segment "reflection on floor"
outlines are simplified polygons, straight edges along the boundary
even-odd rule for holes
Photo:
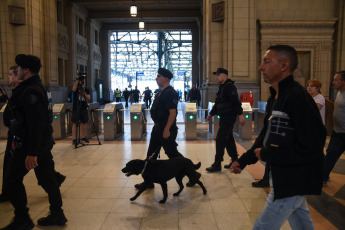
[[[53,150],[57,170],[68,177],[61,187],[63,199],[63,207],[68,220],[67,225],[63,227],[45,227],[44,229],[65,229],[80,230],[139,229],[251,229],[255,220],[263,208],[267,194],[267,190],[252,187],[251,183],[256,179],[261,179],[265,167],[260,163],[249,166],[239,175],[230,174],[228,170],[223,169],[220,173],[207,173],[205,168],[211,165],[214,159],[215,143],[206,130],[199,130],[197,141],[184,141],[184,126],[180,127],[177,140],[179,151],[195,163],[200,161],[202,165],[199,171],[202,175],[201,179],[208,192],[205,196],[199,187],[185,188],[178,198],[171,195],[178,190],[178,184],[173,180],[168,182],[168,198],[166,204],[158,203],[162,196],[162,191],[159,185],[154,189],[147,190],[134,202],[130,202],[129,198],[135,194],[134,184],[143,181],[140,176],[127,177],[121,172],[121,168],[131,159],[145,159],[151,126],[142,141],[130,141],[129,126],[125,124],[125,134],[115,141],[105,142],[101,145],[90,145],[75,149],[70,139],[58,141]],[[316,229],[344,229],[344,225],[338,225],[338,221],[329,219],[322,210],[332,217],[332,207],[336,207],[335,202],[341,207],[336,211],[343,211],[335,217],[344,219],[344,175],[332,173],[330,182],[324,189],[324,195],[310,198],[318,205],[309,206]],[[25,178],[24,182],[27,190],[30,214],[35,221],[40,217],[45,216],[48,211],[48,199],[42,188],[38,186],[34,173],[30,172]],[[13,216],[13,209],[9,202],[0,204],[0,228],[8,224]],[[238,150],[241,154],[251,145],[250,141],[237,141]],[[0,148],[4,149],[6,141],[0,141]],[[2,174],[3,155],[0,159],[0,169]],[[282,229],[291,229],[287,222]],[[166,155],[162,151],[161,158],[166,160]],[[226,164],[230,160],[227,155],[225,159]],[[95,138],[89,143],[97,143]],[[184,178],[184,185],[188,179]],[[327,196],[327,200],[320,197]],[[333,206],[326,203],[321,202],[330,202]],[[36,225],[35,229],[42,229]]]

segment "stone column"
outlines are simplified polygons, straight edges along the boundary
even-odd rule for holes
[[[230,78],[235,81],[240,95],[242,91],[253,91],[254,95],[258,95],[259,89],[257,79],[256,28],[256,21],[255,0],[228,0],[224,2],[224,8],[220,7],[215,13],[212,9],[214,4],[222,2],[213,0],[204,0],[204,18],[203,28],[204,32],[204,58],[203,62],[204,66],[204,73],[202,95],[203,104],[207,104],[210,101],[214,101],[215,93],[219,85],[215,82],[215,77],[212,73],[219,67],[228,68]],[[213,21],[214,16],[221,14],[224,9],[224,20]]]
[[[104,86],[104,101],[108,101],[106,102],[112,101],[112,97],[113,93],[111,87],[111,80],[110,61],[110,46],[109,48],[110,37],[109,30],[106,30],[102,29],[100,33],[100,48],[102,55],[102,61],[100,74],[100,78],[103,79],[104,83],[103,88]]]

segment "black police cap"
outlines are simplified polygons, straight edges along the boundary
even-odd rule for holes
[[[158,74],[159,74],[167,78],[171,79],[173,78],[173,74],[171,73],[172,72],[164,68],[159,68],[158,70]]]
[[[219,74],[223,73],[227,75],[228,75],[228,70],[227,70],[223,68],[217,68],[217,71],[212,73],[216,75]]]
[[[41,61],[37,56],[30,55],[20,54],[16,56],[15,60],[16,64],[22,68],[26,68],[28,69],[33,73],[39,73],[41,66],[42,68]]]

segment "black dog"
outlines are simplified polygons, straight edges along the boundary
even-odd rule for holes
[[[179,196],[184,187],[182,180],[185,175],[187,176],[192,184],[198,184],[202,189],[204,194],[208,193],[207,192],[204,186],[200,180],[199,181],[200,174],[196,172],[196,169],[200,168],[201,164],[200,161],[198,164],[194,165],[192,161],[186,158],[182,158],[178,157],[167,160],[132,160],[125,165],[127,166],[121,170],[128,176],[135,174],[136,175],[142,174],[144,181],[143,185],[134,197],[130,198],[131,201],[133,201],[144,191],[148,188],[147,184],[154,183],[158,183],[161,185],[163,192],[163,199],[158,202],[165,203],[168,195],[167,190],[167,181],[175,177],[178,184],[180,188],[173,196]]]

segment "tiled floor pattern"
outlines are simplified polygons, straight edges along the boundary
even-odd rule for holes
[[[228,170],[223,170],[218,173],[207,173],[205,169],[214,161],[215,143],[210,137],[206,140],[184,141],[182,127],[177,138],[179,151],[195,163],[201,161],[202,165],[199,171],[202,175],[201,179],[208,191],[205,196],[198,186],[184,189],[179,197],[171,196],[179,187],[173,179],[168,184],[168,199],[165,205],[158,203],[162,196],[162,190],[158,184],[154,189],[145,191],[135,202],[128,201],[136,192],[133,185],[142,181],[140,176],[125,177],[120,170],[131,159],[145,159],[149,135],[142,141],[131,142],[127,132],[119,141],[106,142],[101,145],[90,145],[75,149],[68,140],[58,141],[53,150],[56,169],[68,177],[61,187],[63,202],[63,208],[68,219],[67,225],[63,227],[35,227],[35,229],[107,230],[114,229],[208,229],[251,229],[255,220],[263,208],[267,194],[265,190],[252,187],[253,177],[257,179],[261,178],[264,167],[260,163],[249,166],[239,175],[230,174]],[[42,188],[38,186],[34,173],[30,172],[25,178],[24,182],[27,190],[30,214],[35,221],[40,217],[45,216],[48,211],[48,203],[47,196]],[[337,228],[324,218],[314,208],[310,207],[315,228],[332,230]],[[7,225],[13,216],[13,209],[9,202],[0,204],[0,227]],[[242,153],[246,150],[238,143],[238,153]],[[6,141],[0,141],[0,149],[4,149]],[[0,155],[0,168],[2,177],[2,169],[3,157]],[[281,229],[291,229],[287,222]],[[332,190],[333,183],[330,183],[327,189]],[[161,153],[162,159],[166,159],[165,153]],[[229,157],[225,156],[225,162],[229,162]],[[204,132],[197,136],[205,136]],[[188,178],[183,178],[185,184]],[[90,143],[96,143],[95,139]]]

